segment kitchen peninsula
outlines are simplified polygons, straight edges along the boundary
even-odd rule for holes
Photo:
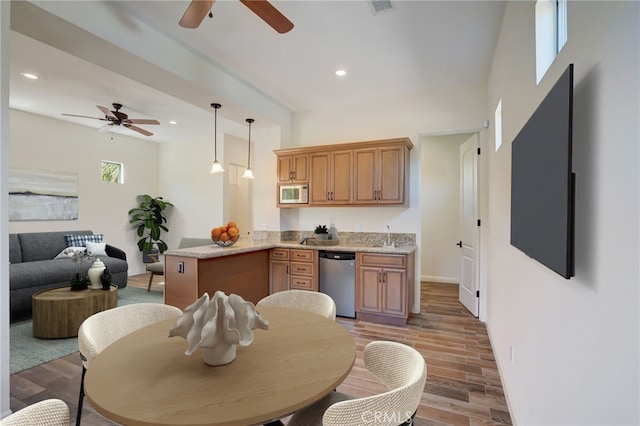
[[[204,246],[165,251],[165,287],[164,291],[165,303],[184,309],[206,292],[211,296],[218,290],[229,294],[234,293],[255,304],[270,293],[270,269],[273,249],[286,249],[309,252],[317,258],[318,250],[356,252],[356,309],[358,318],[390,323],[406,323],[413,301],[415,244],[396,247],[380,247],[363,244],[350,244],[327,246],[311,246],[300,244],[296,241],[253,240],[249,238],[241,238],[235,245],[223,248],[213,244]],[[372,271],[370,261],[381,262],[377,271]],[[360,271],[359,264],[362,258],[364,262]],[[387,281],[388,274],[393,278]],[[371,258],[371,253],[378,257]]]

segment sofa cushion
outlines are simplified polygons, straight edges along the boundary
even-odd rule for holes
[[[105,250],[106,250],[106,243],[97,243],[89,241],[86,241],[86,247],[87,253],[88,253],[94,256],[108,256]]]
[[[22,262],[28,262],[42,260],[53,260],[62,250],[68,246],[64,235],[70,231],[61,231],[59,232],[46,232],[24,233],[18,234],[22,253]],[[89,230],[73,231],[77,234],[94,234]]]
[[[11,264],[18,263],[22,263],[22,255],[19,237],[17,234],[9,234],[9,261]]]
[[[65,238],[67,243],[67,246],[72,247],[80,247],[85,246],[87,241],[88,242],[101,243],[105,234],[94,234],[96,235],[88,234],[65,234]]]
[[[85,253],[87,249],[85,248],[87,247],[67,247],[57,255],[54,259],[73,258],[76,253]]]

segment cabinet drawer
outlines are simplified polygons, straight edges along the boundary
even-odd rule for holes
[[[402,268],[406,267],[406,255],[389,255],[385,254],[365,253],[360,253],[360,263],[364,265],[368,265],[382,267],[391,267]]]
[[[290,270],[291,275],[302,275],[313,276],[314,271],[313,268],[313,263],[307,263],[293,262],[292,260]]]
[[[294,289],[309,290],[313,290],[313,278],[311,277],[307,277],[291,276],[290,287],[290,288]]]
[[[270,258],[273,259],[288,260],[289,258],[289,249],[279,248],[275,248],[270,251]]]
[[[313,261],[313,257],[314,251],[312,250],[303,250],[291,249],[291,260],[312,262]]]

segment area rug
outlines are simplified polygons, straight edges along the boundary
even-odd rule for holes
[[[43,339],[32,337],[32,323],[31,319],[14,322],[10,326],[10,373],[13,374],[78,351],[77,337],[62,339]],[[118,290],[118,306],[136,303],[163,303],[163,293],[156,291],[148,292],[144,289],[132,287],[127,287]]]

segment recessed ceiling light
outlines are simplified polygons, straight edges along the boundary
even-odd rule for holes
[[[168,122],[170,123],[168,124],[176,125],[177,123],[177,121],[173,120],[172,120]]]
[[[347,76],[345,75],[347,74],[346,70],[342,69],[340,69],[335,72],[336,76],[341,77]]]
[[[35,74],[27,72],[21,72],[20,74],[24,77],[28,79],[37,80],[39,77]]]

